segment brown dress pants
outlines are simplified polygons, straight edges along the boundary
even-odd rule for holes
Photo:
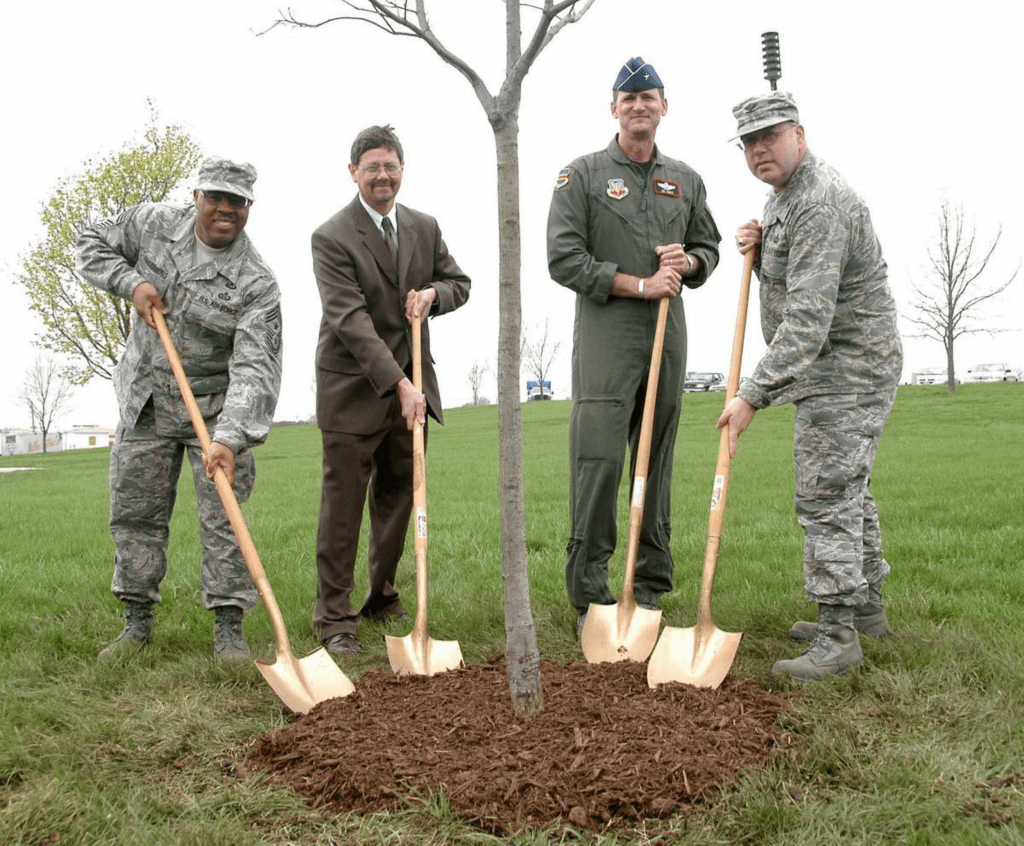
[[[383,429],[371,435],[362,435],[322,431],[323,453],[323,474],[317,545],[317,596],[312,623],[324,640],[341,633],[355,633],[360,616],[374,618],[405,613],[394,585],[397,568],[403,552],[412,503],[412,435],[398,409],[396,398],[396,409]],[[350,602],[362,519],[368,491],[370,527],[368,559],[369,569],[369,590],[361,609],[357,613]]]

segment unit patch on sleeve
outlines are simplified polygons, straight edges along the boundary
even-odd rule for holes
[[[655,179],[653,185],[655,194],[661,195],[677,199],[681,199],[681,190],[680,183],[675,181],[662,179]]]
[[[555,191],[561,190],[569,185],[573,170],[571,167],[566,167],[559,171],[554,188]]]

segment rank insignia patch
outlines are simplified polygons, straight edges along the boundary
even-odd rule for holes
[[[653,185],[655,193],[661,195],[677,199],[681,198],[681,191],[680,184],[676,181],[660,179],[655,179]]]
[[[619,200],[627,196],[630,190],[624,185],[624,179],[618,178],[608,180],[607,194],[614,199]]]
[[[561,190],[569,185],[571,176],[573,172],[572,167],[566,167],[559,171],[555,184],[554,190]]]

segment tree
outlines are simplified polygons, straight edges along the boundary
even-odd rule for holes
[[[28,371],[19,398],[29,411],[32,430],[42,432],[43,453],[47,453],[47,436],[57,418],[67,407],[70,401],[72,388],[62,369],[53,359],[37,357]]]
[[[534,376],[541,385],[541,391],[543,395],[543,386],[549,373],[561,347],[561,341],[555,341],[550,337],[548,321],[545,320],[543,332],[539,339],[531,343],[524,328],[521,346],[524,360],[523,364],[530,375]]]
[[[977,282],[987,268],[1001,236],[1001,226],[988,249],[976,253],[976,234],[973,226],[967,232],[963,207],[951,208],[948,201],[943,201],[939,215],[939,239],[935,249],[928,251],[931,280],[914,287],[916,298],[912,305],[916,314],[907,318],[922,329],[917,335],[940,341],[944,346],[947,362],[947,388],[949,393],[955,393],[954,342],[963,335],[983,332],[994,333],[1006,330],[978,324],[977,307],[1006,290],[1019,274],[1020,264],[1007,281],[983,290]]]
[[[485,376],[489,370],[489,366],[485,363],[482,367],[475,359],[467,377],[467,381],[472,391],[472,403],[474,407],[480,403],[480,391]]]
[[[457,70],[469,82],[491,125],[496,145],[499,242],[499,314],[498,369],[502,568],[508,673],[513,707],[517,712],[529,715],[540,711],[542,702],[536,632],[529,601],[522,466],[523,443],[519,395],[521,310],[520,277],[521,244],[519,198],[518,117],[523,81],[539,54],[566,25],[580,21],[595,0],[537,0],[533,2],[505,1],[505,78],[497,94],[492,94],[479,74],[442,42],[428,20],[426,0],[341,0],[351,12],[310,24],[297,20],[291,12],[274,24],[314,28],[338,21],[356,20],[371,24],[392,35],[413,37],[424,41],[445,62]],[[522,43],[521,6],[539,17],[524,51]]]
[[[154,115],[141,143],[96,161],[86,161],[82,174],[62,179],[40,214],[47,234],[26,256],[15,280],[26,288],[31,309],[41,316],[45,329],[37,341],[38,346],[70,357],[78,363],[64,368],[71,383],[84,384],[94,376],[110,379],[131,329],[132,303],[81,282],[74,271],[73,247],[80,233],[92,223],[117,214],[142,202],[165,202],[197,166],[202,152],[178,126],[157,129]]]

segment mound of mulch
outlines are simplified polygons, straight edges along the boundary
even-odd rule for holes
[[[314,806],[340,811],[370,812],[408,807],[413,796],[443,790],[455,814],[497,834],[560,821],[591,829],[631,825],[641,818],[668,815],[730,785],[745,768],[762,765],[775,747],[785,742],[776,719],[788,707],[785,699],[763,690],[751,681],[728,677],[717,691],[672,683],[651,691],[646,682],[646,664],[631,662],[603,664],[541,662],[543,712],[528,721],[512,712],[505,664],[500,655],[487,664],[470,666],[432,677],[396,676],[388,670],[372,670],[358,679],[352,695],[324,702],[286,727],[257,741],[249,763],[268,771],[272,780],[290,785]]]

